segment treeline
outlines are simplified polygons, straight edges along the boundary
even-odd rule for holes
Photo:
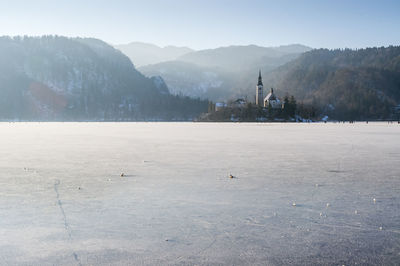
[[[214,104],[211,101],[208,106],[208,113],[201,116],[199,121],[212,122],[230,122],[234,121],[241,122],[257,122],[290,121],[317,120],[321,118],[321,113],[316,107],[302,103],[298,104],[294,96],[285,95],[283,102],[282,108],[272,108],[272,106],[264,107],[257,106],[253,103],[249,103],[240,106],[229,104],[228,106],[216,109]]]

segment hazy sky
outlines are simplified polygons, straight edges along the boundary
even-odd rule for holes
[[[274,46],[283,44],[300,43],[316,48],[323,47],[332,48],[400,45],[400,0],[334,0],[330,1],[320,0],[279,0],[275,1],[261,0],[62,0],[0,0],[0,35],[34,35],[55,34],[69,36],[96,37],[113,44],[127,43],[133,41],[149,42],[163,46],[168,45],[188,46],[197,49],[210,48],[235,44],[254,44],[266,46]]]

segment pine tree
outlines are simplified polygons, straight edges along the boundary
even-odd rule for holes
[[[269,102],[268,107],[268,119],[271,120],[272,120],[273,116],[273,110],[271,105]]]
[[[284,118],[287,119],[290,115],[290,106],[289,97],[287,93],[284,98],[284,102],[283,113]]]
[[[297,106],[296,100],[295,99],[293,95],[290,98],[289,102],[290,106],[290,110],[289,114],[291,117],[295,117]]]

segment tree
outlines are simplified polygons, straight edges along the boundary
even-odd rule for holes
[[[284,99],[283,103],[284,101],[283,114],[284,118],[287,119],[290,115],[290,106],[289,97],[287,93],[284,98]]]
[[[215,105],[211,100],[208,104],[208,113],[216,112],[215,111]]]
[[[293,95],[290,98],[289,103],[290,107],[290,111],[289,114],[291,117],[295,117],[296,113],[297,105],[296,101]]]
[[[284,103],[283,114],[285,119],[286,119],[290,117],[294,118],[296,114],[297,104],[295,99],[294,96],[290,96],[290,99],[288,95],[286,95],[284,99]]]
[[[272,120],[273,116],[273,110],[271,105],[269,102],[268,107],[268,119],[271,120]]]

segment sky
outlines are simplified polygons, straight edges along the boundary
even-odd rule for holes
[[[173,45],[190,47],[194,49],[216,48],[221,46],[254,44],[262,46],[275,46],[298,43],[315,48],[359,48],[377,46],[400,45],[400,0],[331,0],[278,0],[274,1],[264,0],[34,0],[6,0],[0,0],[0,35],[25,35],[36,36],[52,34],[74,37],[92,37],[101,39],[111,44],[123,44],[135,41],[152,43],[160,46]]]

